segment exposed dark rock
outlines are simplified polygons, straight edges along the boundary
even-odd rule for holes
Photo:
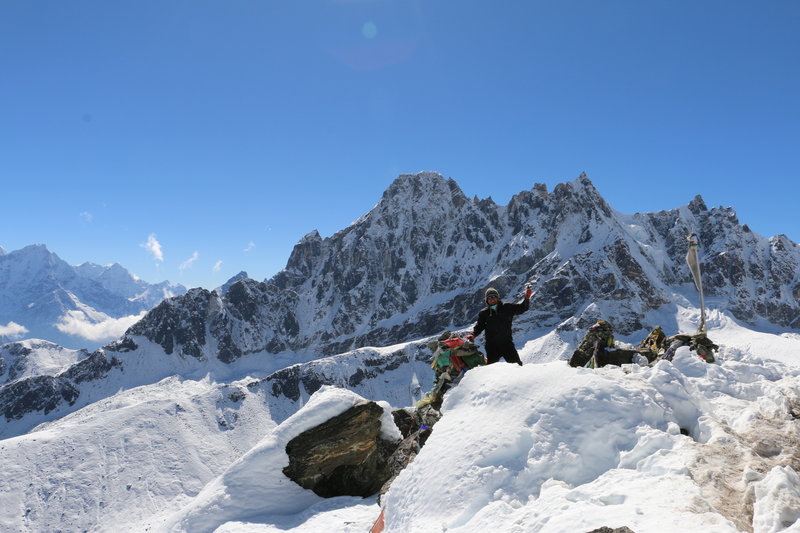
[[[62,402],[70,405],[74,404],[79,395],[79,390],[67,379],[62,377],[42,376],[36,376],[14,382],[0,388],[0,407],[7,421],[16,420],[32,412],[42,411],[45,415],[57,408]]]
[[[404,469],[413,461],[431,434],[433,427],[441,418],[442,414],[430,404],[415,409],[412,413],[408,413],[411,417],[408,435],[404,433],[404,438],[396,448],[387,461],[388,466],[391,472],[391,477],[385,481],[380,490],[379,499],[388,491],[392,483],[400,473]]]
[[[27,365],[27,357],[33,352],[30,349],[18,343],[9,344],[8,354],[16,357],[10,366],[8,372],[8,377],[7,381],[10,382],[15,380],[24,372]]]
[[[83,359],[72,365],[59,376],[71,381],[76,384],[97,380],[104,378],[113,367],[122,368],[122,363],[118,358],[114,357],[109,358],[102,349],[94,352],[88,357]]]
[[[250,278],[249,277],[246,271],[240,271],[239,273],[232,277],[217,290],[220,295],[226,295],[230,287],[235,283],[241,280]]]
[[[418,424],[415,421],[414,414],[407,409],[403,408],[404,409],[393,409],[392,414],[396,426],[397,426],[404,438],[408,437],[412,433],[418,428]]]
[[[138,346],[134,340],[126,336],[123,338],[108,344],[103,349],[107,351],[114,352],[124,353],[129,352],[136,350]]]
[[[633,533],[635,532],[626,526],[615,528],[604,526],[599,528],[598,528],[588,532],[589,533]]]
[[[380,437],[383,410],[377,403],[365,401],[357,404],[343,413],[297,436],[287,444],[286,451],[291,463],[283,471],[285,475],[303,487],[323,497],[346,496],[370,496],[376,493],[391,475],[386,460],[397,445]]]
[[[127,330],[126,336],[141,335],[162,347],[167,354],[172,354],[177,346],[180,355],[184,356],[188,355],[199,359],[203,357],[203,348],[206,343],[205,333],[207,312],[212,293],[202,288],[196,288],[181,296],[163,301],[142,319]]]
[[[94,352],[74,363],[58,375],[37,375],[13,381],[17,376],[10,377],[7,384],[0,387],[0,409],[7,421],[19,419],[28,414],[42,411],[45,415],[63,405],[72,406],[80,395],[80,383],[103,380],[113,368],[122,368],[122,362],[115,357],[108,357],[102,349]],[[4,349],[14,352],[18,357],[14,366],[21,372],[25,370],[26,358],[32,351],[21,345],[16,346],[6,345]]]

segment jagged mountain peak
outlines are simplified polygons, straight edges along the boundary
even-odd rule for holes
[[[43,244],[33,244],[2,256],[3,263],[0,267],[0,288],[4,285],[10,289],[15,285],[24,284],[31,282],[40,283],[45,280],[62,279],[69,280],[75,278],[76,274],[73,268],[51,251]]]
[[[45,244],[36,243],[38,244],[34,244],[28,245],[18,250],[12,251],[9,255],[33,259],[47,259],[58,258],[58,256],[49,250]]]
[[[320,234],[317,229],[314,229],[302,237],[299,242],[304,242],[308,241],[313,242],[322,240],[322,238]]]
[[[393,195],[402,190],[411,187],[418,187],[426,185],[433,185],[447,181],[442,174],[435,171],[422,171],[415,173],[401,174],[395,178],[386,191],[389,195]]]
[[[772,247],[776,249],[781,251],[800,247],[800,245],[792,241],[787,235],[783,234],[779,234],[769,238],[769,241]]]
[[[702,197],[698,194],[692,199],[688,205],[689,210],[696,215],[709,211],[706,204]]]
[[[586,173],[581,173],[576,179],[556,185],[551,196],[558,202],[562,204],[568,203],[573,204],[581,204],[585,205],[595,203],[606,205],[605,201]]]
[[[383,194],[382,203],[388,203],[393,207],[404,204],[411,207],[432,202],[437,203],[441,202],[444,198],[452,196],[463,202],[466,198],[457,183],[452,178],[444,178],[441,174],[431,171],[424,171],[414,174],[404,174],[395,179]]]
[[[92,279],[98,279],[107,282],[129,283],[139,281],[139,278],[118,263],[114,263],[110,265],[100,265],[90,262],[85,262],[75,267],[78,273]]]

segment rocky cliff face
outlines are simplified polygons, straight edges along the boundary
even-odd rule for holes
[[[39,412],[45,415],[64,405],[73,406],[79,397],[82,384],[103,380],[112,368],[122,368],[122,362],[112,354],[108,354],[103,350],[98,350],[90,354],[87,350],[70,350],[46,341],[24,341],[0,345],[0,412],[7,422],[21,419],[27,415]],[[0,426],[0,436],[4,429]]]
[[[490,200],[467,199],[455,182],[432,172],[401,176],[388,188],[375,208],[344,230],[324,239],[314,230],[295,246],[285,269],[264,283],[241,279],[224,294],[194,293],[166,302],[128,332],[160,343],[169,354],[174,349],[195,357],[216,357],[228,363],[248,353],[306,349],[330,355],[363,345],[386,345],[471,324],[482,304],[483,289],[492,284],[508,301],[519,297],[526,282],[536,290],[530,311],[520,323],[519,328],[552,327],[584,328],[606,304],[614,306],[616,328],[624,335],[647,327],[640,320],[646,312],[673,303],[676,294],[690,293],[691,276],[685,265],[686,237],[692,231],[701,234],[705,293],[714,303],[748,323],[766,320],[783,327],[796,327],[800,320],[798,267],[800,263],[799,247],[784,236],[764,239],[740,224],[731,208],[708,209],[700,197],[677,210],[631,215],[618,214],[605,201],[585,175],[550,192],[542,184],[514,196],[506,207]]]

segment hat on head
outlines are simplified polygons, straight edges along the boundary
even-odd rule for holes
[[[487,299],[491,296],[497,297],[499,300],[499,292],[495,289],[490,287],[486,290],[485,295],[485,299]]]

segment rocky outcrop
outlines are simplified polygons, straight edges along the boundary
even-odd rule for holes
[[[7,421],[18,420],[29,414],[39,412],[46,415],[64,405],[73,406],[80,395],[81,384],[104,379],[113,368],[122,368],[122,363],[117,357],[107,355],[104,350],[97,350],[55,375],[35,375],[13,380],[0,387],[0,410]]]
[[[79,396],[79,391],[68,379],[60,377],[44,376],[36,376],[8,384],[0,389],[0,409],[5,417],[6,421],[17,420],[30,413],[40,411],[46,415],[58,407],[63,402],[69,405],[73,405]]]
[[[161,346],[167,354],[172,354],[177,347],[180,355],[198,358],[203,358],[203,348],[206,344],[206,321],[210,302],[217,295],[201,288],[191,290],[183,297],[165,300],[127,331],[126,335],[140,335]]]
[[[373,402],[365,401],[357,404],[343,413],[297,436],[287,444],[286,450],[290,463],[283,471],[285,475],[303,487],[323,497],[347,496],[370,496],[376,493],[391,475],[386,461],[398,444],[381,438],[381,419],[384,409]]]
[[[31,340],[0,345],[0,412],[5,422],[19,420],[31,414],[47,415],[61,408],[74,406],[80,396],[83,384],[102,380],[106,378],[113,368],[122,368],[121,360],[102,349],[90,353],[85,350],[70,350],[46,341]],[[4,426],[0,422],[0,436],[4,433]]]
[[[428,405],[418,409],[394,409],[392,415],[404,439],[398,442],[384,439],[380,435],[383,409],[374,402],[363,400],[341,414],[297,436],[287,444],[286,451],[291,463],[283,469],[285,475],[303,487],[323,497],[331,497],[347,495],[367,497],[379,493],[383,495],[400,472],[412,462],[430,434],[434,424],[441,418],[441,413]]]

